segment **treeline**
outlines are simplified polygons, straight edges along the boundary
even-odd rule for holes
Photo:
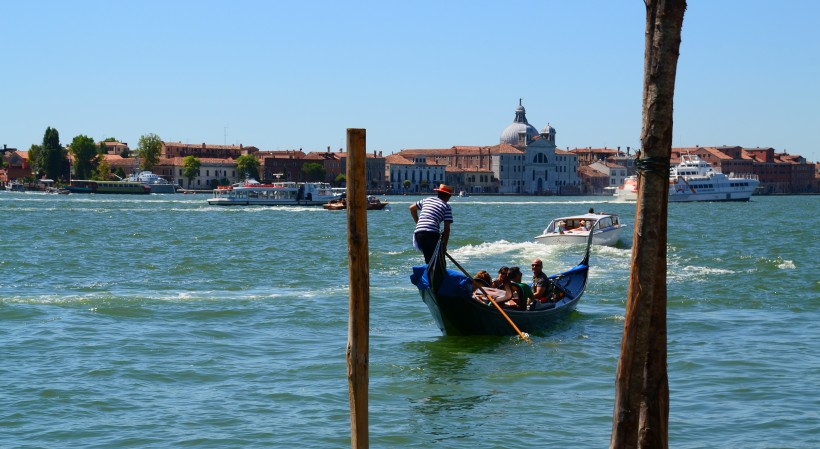
[[[61,145],[58,129],[47,127],[41,145],[33,144],[28,151],[28,163],[32,170],[32,174],[35,179],[47,178],[58,182],[65,181],[72,177],[79,179],[107,180],[111,178],[112,170],[104,156],[107,152],[106,142],[118,142],[116,138],[110,137],[102,141],[97,145],[93,139],[85,135],[77,135],[66,148]],[[150,133],[140,137],[136,152],[140,159],[140,170],[149,170],[159,162],[162,145],[162,140],[158,135]],[[125,173],[116,173],[120,178],[125,177]],[[123,153],[122,157],[130,157],[129,153]]]

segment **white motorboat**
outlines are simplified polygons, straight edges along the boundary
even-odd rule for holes
[[[319,206],[327,203],[332,200],[340,198],[341,195],[334,191],[329,183],[321,182],[275,182],[271,184],[263,184],[251,178],[246,181],[229,186],[221,186],[213,191],[213,197],[207,200],[208,204],[225,206],[234,205],[296,206]]]
[[[748,201],[759,184],[758,175],[750,174],[743,174],[737,175],[733,173],[728,175],[715,171],[709,163],[701,159],[696,155],[682,155],[680,163],[671,168],[669,182],[669,202],[722,201]],[[636,176],[626,177],[624,184],[617,189],[614,195],[617,201],[636,201],[638,192],[638,181]]]
[[[147,185],[150,189],[150,193],[176,193],[177,187],[176,185],[164,178],[150,171],[139,171],[124,179],[124,181],[135,182],[139,182]]]
[[[619,240],[627,225],[621,223],[618,214],[599,213],[588,213],[552,219],[541,235],[536,236],[535,240],[539,243],[552,245],[557,244],[585,244],[589,233],[593,233],[592,244],[606,246],[614,246]]]

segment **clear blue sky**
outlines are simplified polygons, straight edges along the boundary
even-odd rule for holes
[[[523,99],[529,121],[539,130],[548,123],[556,128],[559,148],[640,146],[645,10],[642,0],[538,1],[352,1],[178,0],[22,1],[0,0],[0,143],[24,150],[41,141],[46,127],[56,127],[64,145],[81,133],[98,140],[113,136],[136,148],[139,136],[153,132],[169,142],[254,145],[263,150],[304,148],[308,152],[345,147],[346,128],[367,128],[367,149],[391,153],[402,149],[496,144],[503,129],[512,122],[519,97]],[[768,146],[820,160],[820,36],[820,1],[810,0],[691,0],[685,18],[676,89],[674,146],[717,145]]]

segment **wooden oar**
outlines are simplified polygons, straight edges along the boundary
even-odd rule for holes
[[[529,335],[519,330],[518,328],[501,307],[496,301],[492,300],[492,297],[478,284],[478,289],[483,293],[498,310],[504,317],[518,334],[520,337],[526,341],[531,341]],[[473,277],[455,260],[452,257],[449,253],[445,252],[445,254],[462,272],[466,276],[472,279]]]

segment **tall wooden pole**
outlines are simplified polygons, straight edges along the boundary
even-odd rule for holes
[[[367,228],[366,189],[366,129],[347,129],[347,186],[346,195],[347,207],[349,278],[350,291],[349,304],[349,325],[347,355],[348,378],[351,424],[351,448],[356,449],[368,448],[368,393],[369,333],[369,254]]]
[[[615,402],[610,449],[630,448],[668,448],[669,393],[667,372],[666,285],[666,267],[668,184],[672,142],[674,90],[683,18],[686,7],[686,0],[646,0],[645,56],[641,142],[643,151],[636,161],[639,179],[631,266],[623,337],[616,377]]]

